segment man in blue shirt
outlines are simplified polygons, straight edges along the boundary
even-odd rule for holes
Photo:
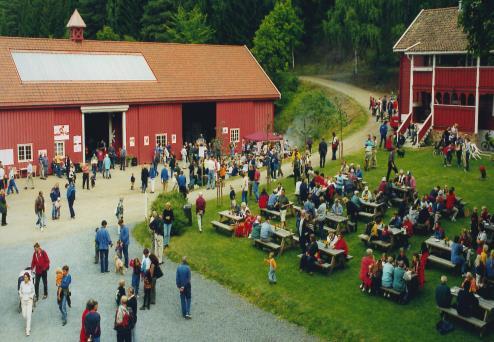
[[[70,294],[69,287],[71,283],[71,276],[69,273],[69,268],[66,264],[62,268],[62,272],[63,276],[58,294],[59,309],[62,315],[62,324],[64,327],[67,323],[67,302],[69,299]]]
[[[124,264],[127,269],[128,267],[128,261],[129,263],[128,256],[128,247],[130,242],[129,235],[129,229],[124,223],[123,219],[120,219],[118,222],[120,229],[119,239],[122,241],[123,247]]]
[[[387,135],[388,129],[387,123],[385,120],[380,127],[379,129],[380,131],[380,141],[379,148],[381,148],[384,141],[384,143],[385,143]]]
[[[261,241],[267,242],[271,241],[271,237],[274,233],[274,231],[270,223],[269,219],[267,219],[261,226],[261,230],[260,235]]]
[[[176,285],[180,292],[181,305],[182,313],[183,317],[187,319],[191,319],[190,311],[191,303],[191,271],[189,265],[188,265],[186,256],[182,256],[182,263],[178,267],[176,273]]]
[[[169,177],[168,166],[169,165],[165,164],[161,171],[160,176],[163,188],[163,192],[166,192],[167,190],[168,183]]]
[[[186,178],[182,171],[180,171],[180,175],[177,178],[177,183],[179,188],[179,192],[186,198],[187,194],[186,182]]]
[[[267,205],[267,209],[272,210],[274,210],[277,202],[278,198],[276,190],[273,190],[273,193],[269,196]]]
[[[106,228],[107,224],[106,220],[103,220],[101,224],[103,226],[97,231],[95,240],[98,245],[100,258],[100,267],[101,273],[109,272],[108,267],[108,254],[109,246],[113,245],[109,234]]]
[[[74,200],[75,202],[76,191],[75,186],[73,182],[70,182],[67,187],[67,191],[66,193],[71,219],[74,219],[75,217],[75,213],[73,208]]]

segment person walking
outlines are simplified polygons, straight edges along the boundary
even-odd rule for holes
[[[121,171],[125,171],[126,165],[126,161],[127,153],[125,145],[120,148],[120,169]]]
[[[396,148],[393,146],[389,154],[388,159],[388,168],[387,172],[386,181],[389,181],[389,177],[392,169],[395,173],[395,174],[398,173],[398,170],[395,164],[395,162]]]
[[[169,177],[168,167],[166,163],[165,162],[164,166],[161,171],[160,176],[161,181],[163,189],[163,192],[167,192]]]
[[[141,170],[141,189],[142,193],[145,193],[147,188],[148,180],[149,176],[149,172],[146,166],[143,166]]]
[[[58,213],[56,205],[57,201],[60,197],[60,192],[59,185],[60,184],[56,183],[50,192],[50,197],[52,204],[52,220],[60,219],[59,218]]]
[[[199,230],[202,234],[202,217],[204,216],[206,207],[206,202],[203,196],[202,192],[200,192],[197,199],[196,200],[196,214],[198,225]]]
[[[110,159],[108,154],[106,154],[103,160],[103,165],[104,169],[103,178],[111,179],[110,167],[111,169],[111,159]]]
[[[163,275],[163,273],[160,267],[160,263],[157,257],[152,252],[149,256],[150,266],[148,271],[151,277],[151,281],[150,304],[154,305],[156,302],[156,285],[157,279],[161,278]]]
[[[174,215],[172,207],[170,202],[167,202],[164,209],[162,214],[163,222],[163,244],[164,248],[168,247],[170,240],[172,226],[174,219]]]
[[[29,184],[31,189],[34,189],[33,166],[31,162],[29,162],[27,167],[26,176],[26,183],[24,189],[28,189],[29,186]]]
[[[100,269],[101,273],[109,272],[108,267],[108,254],[109,246],[112,247],[113,245],[109,234],[106,228],[107,226],[107,221],[103,220],[100,227],[96,233],[96,237],[95,240],[98,245],[99,253],[100,265]]]
[[[31,278],[28,272],[25,272],[23,276],[23,280],[21,283],[18,291],[21,304],[22,315],[26,322],[25,331],[26,336],[30,336],[31,328],[31,318],[33,310],[35,291],[33,283],[32,284]]]
[[[182,259],[182,263],[177,267],[176,276],[176,285],[179,290],[181,303],[182,315],[185,319],[191,319],[191,313],[190,315],[191,305],[191,271],[187,261],[187,257],[183,255]]]
[[[119,238],[122,243],[122,250],[124,258],[124,264],[125,268],[129,268],[129,262],[128,249],[130,242],[129,229],[124,223],[123,218],[118,221],[119,228],[120,226]]]
[[[101,329],[100,325],[101,317],[99,313],[97,312],[98,308],[98,302],[94,300],[89,300],[86,308],[88,311],[86,315],[83,315],[83,325],[84,333],[86,338],[84,342],[90,341],[93,342],[99,342],[101,334]]]
[[[35,290],[36,300],[40,299],[39,298],[39,284],[41,278],[43,282],[44,293],[43,300],[47,298],[48,291],[47,280],[47,272],[50,267],[50,260],[45,250],[43,250],[38,242],[36,242],[33,247],[34,247],[34,252],[32,256],[31,267],[32,272],[35,274],[35,279],[32,280],[35,281]]]
[[[128,296],[122,296],[120,301],[120,305],[118,307],[116,311],[114,325],[116,332],[117,338],[117,342],[132,342],[131,338],[132,320],[133,322],[132,314],[127,306]]]
[[[83,182],[82,183],[82,189],[87,188],[88,191],[89,189],[89,175],[90,169],[89,171],[89,166],[87,163],[83,163],[82,166],[82,174],[83,172],[82,178]]]
[[[149,171],[150,185],[151,191],[149,192],[154,193],[155,191],[155,181],[158,173],[154,163],[150,168]]]
[[[69,298],[70,294],[69,288],[71,283],[71,276],[69,273],[69,268],[66,264],[62,268],[62,272],[63,276],[59,292],[58,290],[58,295],[59,309],[62,315],[62,324],[64,327],[67,323],[67,302]]]
[[[15,177],[14,168],[12,167],[10,167],[8,175],[8,183],[7,194],[8,196],[11,192],[12,194],[15,189],[17,195],[18,193],[19,195],[19,191],[18,189],[15,181]]]
[[[76,196],[76,191],[74,183],[70,182],[67,187],[67,191],[66,195],[67,197],[68,203],[71,219],[75,219],[75,213],[73,207]]]
[[[132,314],[131,335],[131,341],[136,342],[137,342],[136,334],[137,314],[137,309],[138,307],[137,298],[135,294],[135,291],[133,287],[129,287],[127,290],[127,307],[131,313]]]
[[[45,202],[42,191],[39,191],[39,193],[35,201],[34,210],[35,208],[35,213],[37,217],[37,221],[36,224],[40,226],[39,227],[42,233],[46,226],[45,221]]]
[[[332,146],[331,144],[332,150],[332,160],[336,160],[337,159],[336,156],[339,145],[339,141],[338,137],[337,137],[335,132],[333,132],[332,135]]]
[[[160,264],[162,263],[163,249],[163,222],[162,220],[156,211],[153,211],[149,226],[149,227],[153,233],[153,243],[154,249],[153,251],[157,258]]]
[[[120,197],[115,211],[115,215],[118,223],[118,221],[123,220],[124,208],[123,201],[124,201],[123,197]],[[118,227],[118,234],[120,234],[120,224]]]
[[[7,224],[6,220],[8,207],[6,200],[6,197],[5,192],[3,188],[0,188],[0,206],[1,222],[1,226],[6,226]]]
[[[380,132],[380,139],[379,148],[381,148],[384,142],[385,145],[387,136],[388,128],[387,121],[384,121],[380,126],[379,130]]]
[[[320,168],[323,168],[325,165],[325,161],[328,147],[326,142],[324,138],[323,137],[320,143],[319,142],[319,146],[320,164]]]

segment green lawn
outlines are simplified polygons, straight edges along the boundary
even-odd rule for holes
[[[217,206],[215,201],[209,201],[205,218],[205,232],[199,234],[195,223],[183,236],[172,238],[168,256],[176,262],[183,255],[187,255],[194,270],[223,284],[265,310],[306,328],[308,332],[332,341],[461,341],[478,339],[478,332],[468,327],[460,327],[445,337],[436,334],[435,325],[439,317],[434,300],[434,290],[442,273],[448,274],[450,286],[460,285],[460,278],[449,271],[434,267],[426,269],[426,285],[408,305],[401,305],[381,297],[362,294],[359,289],[359,278],[360,260],[365,250],[356,233],[347,235],[351,255],[355,257],[344,270],[336,270],[330,277],[320,274],[310,275],[298,272],[298,250],[287,251],[278,260],[278,285],[270,286],[267,280],[267,267],[263,262],[266,253],[253,247],[249,239],[231,238],[215,233],[209,222],[217,218],[217,211],[228,206],[228,201],[225,197],[222,206]],[[468,202],[470,207],[491,204],[494,197],[491,191],[494,181],[491,177],[484,181],[479,181],[478,162],[473,162],[470,173],[454,167],[442,168],[442,158],[433,156],[431,149],[409,150],[405,158],[397,160],[398,168],[412,171],[417,179],[417,186],[420,194],[427,192],[436,184],[455,186],[458,195]],[[387,154],[380,152],[378,156],[378,169],[364,174],[364,178],[373,189],[385,173],[385,162]],[[452,237],[463,228],[469,226],[469,219],[460,219],[455,223],[443,220],[447,236]],[[134,230],[136,238],[144,243],[149,244],[148,236],[143,225]],[[408,255],[418,250],[424,236],[416,236],[411,239],[412,248]],[[326,174],[335,174],[340,165],[331,161],[325,170]],[[289,194],[293,193],[293,177],[282,182]],[[359,155],[347,157],[348,162],[361,163],[363,157]],[[487,167],[489,175],[491,162],[483,161]],[[251,209],[258,209],[253,201],[249,203]],[[290,228],[294,230],[294,220],[290,219]],[[359,223],[358,231],[362,232],[363,224]],[[485,339],[494,339],[493,333]],[[388,218],[392,210],[387,211]]]

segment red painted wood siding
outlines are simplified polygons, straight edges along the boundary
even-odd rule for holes
[[[458,91],[467,91],[475,93],[476,81],[476,68],[442,68],[436,68],[436,80],[435,91],[449,91],[453,90]]]
[[[49,108],[45,109],[32,109],[0,111],[0,118],[2,125],[2,134],[0,134],[0,149],[14,149],[14,165],[20,168],[25,167],[28,163],[18,163],[17,144],[32,144],[33,161],[33,165],[38,165],[38,150],[47,150],[48,159],[51,161],[54,156],[54,144],[53,125],[69,125],[69,140],[65,140],[65,153],[75,162],[82,162],[83,158],[83,152],[76,153],[72,150],[74,149],[73,138],[76,135],[82,135],[82,115],[79,108]]]
[[[467,132],[473,132],[475,124],[475,108],[473,107],[449,106],[441,105],[435,105],[434,110],[434,129],[451,127],[454,123],[458,123],[460,131]]]
[[[479,90],[480,94],[490,93],[494,93],[494,67],[481,67],[480,69]]]
[[[415,90],[419,90],[431,92],[432,90],[432,71],[414,71],[414,73],[413,78],[414,76],[413,86]]]
[[[409,59],[404,55],[402,55],[400,62],[399,97],[399,110],[400,114],[409,114],[409,107],[410,85],[410,72],[411,64]]]
[[[273,102],[269,101],[261,101],[259,102],[254,102],[255,120],[255,132],[261,131],[265,131],[268,126],[271,133],[273,131],[274,117],[274,106]]]
[[[137,156],[139,164],[151,162],[156,144],[156,134],[166,134],[168,143],[172,143],[172,135],[176,134],[176,143],[172,144],[172,152],[178,154],[182,145],[182,115],[181,104],[160,104],[156,105],[147,105],[131,106],[126,115],[127,139],[126,143],[128,155]],[[134,136],[135,146],[130,148],[129,139]],[[144,136],[149,136],[149,145],[144,146]]]

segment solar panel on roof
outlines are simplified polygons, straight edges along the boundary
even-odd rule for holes
[[[85,81],[155,81],[156,79],[145,59],[141,54],[101,54],[79,53],[58,53],[38,51],[36,52],[13,51],[12,56],[19,75],[22,81],[31,82],[62,82]]]

